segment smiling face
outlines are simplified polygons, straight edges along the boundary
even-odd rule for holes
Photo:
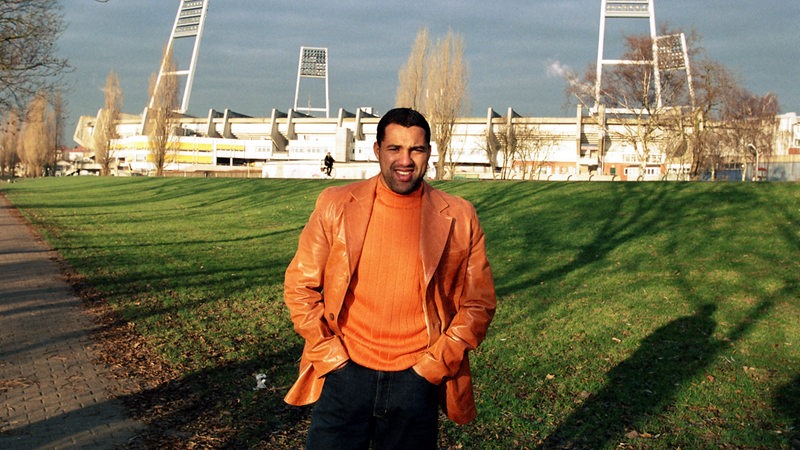
[[[426,140],[426,134],[424,128],[417,126],[405,127],[398,124],[389,124],[385,129],[385,133],[381,143],[375,142],[374,151],[379,163],[382,177],[387,186],[396,193],[406,195],[416,190],[422,184],[430,155],[430,148]]]

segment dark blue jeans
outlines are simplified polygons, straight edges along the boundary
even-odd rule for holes
[[[436,450],[438,434],[438,388],[410,369],[397,372],[386,372],[369,369],[350,361],[341,369],[327,375],[321,395],[313,410],[310,428],[307,439],[307,450],[348,449],[369,449],[378,450],[393,449]]]

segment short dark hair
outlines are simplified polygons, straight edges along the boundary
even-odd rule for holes
[[[410,108],[395,108],[388,111],[379,121],[377,129],[377,142],[379,146],[384,139],[386,127],[390,124],[397,124],[407,128],[415,126],[423,128],[425,135],[426,143],[430,146],[431,133],[430,127],[428,122],[422,114],[417,111]]]

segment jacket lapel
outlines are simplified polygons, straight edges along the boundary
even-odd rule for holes
[[[344,214],[345,240],[349,265],[350,275],[354,273],[361,255],[374,200],[375,196],[375,191],[377,178],[372,178],[370,182],[360,183],[351,192],[351,197],[349,202],[344,205]]]
[[[422,223],[420,241],[420,247],[423,275],[423,283],[426,288],[431,280],[442,256],[450,234],[453,218],[442,213],[449,206],[443,198],[435,193],[426,182],[423,198],[421,216]]]

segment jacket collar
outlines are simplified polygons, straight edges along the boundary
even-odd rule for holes
[[[422,263],[424,286],[428,286],[440,261],[451,232],[453,219],[447,212],[449,205],[440,192],[435,190],[425,182],[424,187],[421,217],[422,224],[420,242],[420,252]]]
[[[420,251],[425,287],[430,282],[438,265],[449,237],[453,219],[445,213],[449,205],[439,192],[423,181],[423,189],[421,218],[422,222],[420,242]],[[363,182],[354,184],[349,202],[344,205],[345,238],[348,252],[350,274],[354,273],[357,264],[360,258],[379,180],[378,175]]]

